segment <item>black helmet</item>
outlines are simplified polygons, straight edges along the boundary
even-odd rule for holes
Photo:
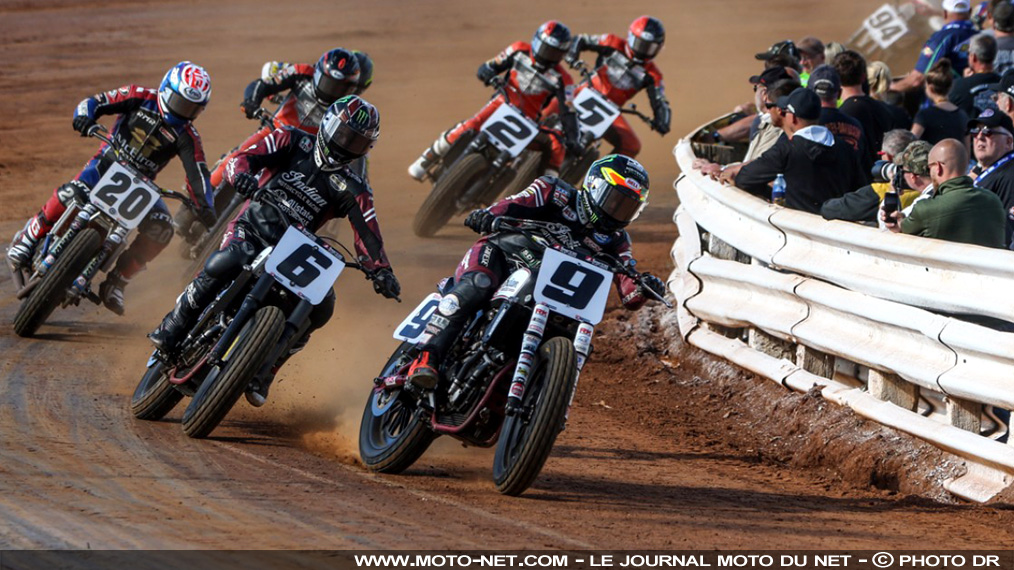
[[[620,230],[636,219],[647,204],[649,189],[649,180],[647,172],[638,161],[623,155],[613,154],[602,158],[592,164],[586,175],[582,186],[578,191],[578,213],[582,222],[603,233],[610,233]]]
[[[321,104],[329,105],[339,98],[353,93],[359,80],[360,70],[358,59],[349,51],[341,48],[337,48],[324,53],[315,66],[313,81],[315,96]]]
[[[537,64],[545,68],[551,67],[561,62],[571,46],[572,36],[568,27],[558,21],[552,20],[541,25],[534,35],[531,44],[531,51],[533,58]]]
[[[367,53],[356,50],[353,50],[353,54],[358,61],[360,73],[355,92],[356,95],[361,95],[371,85],[373,78],[373,64],[372,60]]]
[[[636,59],[644,61],[654,58],[660,52],[665,40],[665,30],[660,20],[650,16],[641,16],[633,21],[629,29],[627,40],[629,55]]]
[[[332,104],[325,113],[318,132],[314,156],[317,166],[323,168],[337,168],[367,154],[379,137],[379,113],[373,105],[355,95],[350,95],[342,98]]]

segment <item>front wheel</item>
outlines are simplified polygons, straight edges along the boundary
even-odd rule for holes
[[[514,496],[520,495],[534,482],[550,453],[558,434],[563,428],[570,399],[577,377],[576,353],[569,338],[555,337],[541,345],[537,354],[537,361],[526,384],[521,412],[507,417],[502,428],[494,457],[493,476],[497,489],[502,494]]]
[[[456,202],[480,177],[484,175],[490,166],[488,161],[482,154],[474,153],[462,158],[445,174],[435,183],[432,190],[420,207],[413,221],[413,232],[420,237],[432,237],[440,228],[444,226],[457,211]]]
[[[99,251],[103,239],[95,228],[86,228],[78,233],[20,307],[14,319],[14,331],[19,337],[31,337],[65,299],[67,290]]]
[[[417,407],[415,399],[401,390],[387,390],[376,386],[370,393],[361,422],[359,438],[360,455],[366,467],[372,471],[393,474],[402,472],[414,463],[426,450],[436,437],[423,418],[423,411]],[[413,345],[403,342],[384,366],[379,377],[387,377],[405,371],[412,359]]]
[[[203,438],[210,434],[231,409],[268,358],[283,332],[286,317],[278,307],[268,306],[259,309],[245,325],[225,355],[227,359],[220,368],[209,373],[185,410],[182,421],[184,432],[191,438]]]
[[[160,360],[153,358],[146,371],[136,388],[131,399],[131,411],[135,417],[142,420],[155,421],[159,420],[172,410],[182,398],[183,394],[168,380],[170,370],[168,366]]]

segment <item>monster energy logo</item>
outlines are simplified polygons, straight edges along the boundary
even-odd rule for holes
[[[364,109],[360,108],[354,115],[353,120],[358,123],[365,123],[368,121],[369,115]]]

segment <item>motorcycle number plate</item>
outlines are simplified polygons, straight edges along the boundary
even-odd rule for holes
[[[437,309],[442,298],[439,293],[430,293],[415,309],[395,330],[393,337],[399,340],[417,344],[421,338],[430,319]]]
[[[552,249],[547,249],[544,254],[535,287],[535,298],[537,302],[547,305],[552,311],[574,319],[594,325],[601,321],[606,304],[613,273],[583,260]]]
[[[104,213],[114,219],[122,226],[129,230],[136,228],[155,204],[160,200],[160,191],[148,181],[137,176],[123,165],[113,162],[92,189],[89,195],[92,203]]]
[[[593,88],[587,87],[582,89],[575,95],[573,103],[578,116],[581,131],[589,134],[596,140],[602,137],[608,128],[620,114],[619,107]]]
[[[319,304],[330,290],[345,266],[342,260],[309,236],[291,225],[273,250],[266,262],[265,270],[290,291],[314,305]]]
[[[484,123],[481,130],[486,133],[493,144],[502,151],[507,151],[512,158],[517,156],[525,149],[538,133],[538,125],[510,104],[505,103],[500,105],[497,109]]]

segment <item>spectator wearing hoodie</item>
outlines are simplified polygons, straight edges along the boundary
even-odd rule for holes
[[[838,109],[837,104],[842,92],[840,79],[836,70],[831,65],[821,65],[812,72],[809,83],[807,87],[815,92],[820,99],[822,108],[818,124],[829,129],[834,136],[849,144],[859,156],[864,172],[867,178],[873,163],[864,146],[865,139],[861,123]]]
[[[820,207],[826,200],[840,196],[864,184],[857,156],[848,144],[836,138],[827,128],[818,125],[821,109],[820,99],[813,91],[801,87],[778,99],[777,106],[783,115],[782,128],[786,135],[760,157],[739,169],[732,180],[736,186],[752,194],[770,199],[770,185],[780,173],[784,175],[786,182],[785,202],[788,208],[819,214]],[[729,182],[729,169],[721,178]]]

